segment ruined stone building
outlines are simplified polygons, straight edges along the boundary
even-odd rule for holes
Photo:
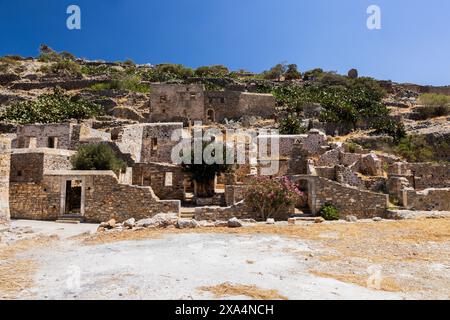
[[[182,122],[186,124],[196,121],[209,122],[222,122],[226,119],[231,120],[238,120],[244,116],[259,116],[263,118],[270,118],[274,116],[275,108],[275,98],[270,94],[263,94],[229,90],[219,91],[206,91],[203,85],[193,84],[188,85],[170,84],[152,84],[151,88],[149,118],[149,122]]]

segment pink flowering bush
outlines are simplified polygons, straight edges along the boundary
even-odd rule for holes
[[[281,210],[305,201],[305,194],[299,190],[297,186],[286,177],[276,179],[263,176],[260,176],[253,179],[249,184],[244,196],[246,204],[257,212],[261,219],[265,220],[268,218],[275,217],[277,213]]]

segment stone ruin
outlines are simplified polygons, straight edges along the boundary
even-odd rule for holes
[[[210,126],[225,119],[237,119],[245,115],[259,114],[266,118],[273,114],[274,101],[272,96],[235,91],[205,91],[202,85],[172,85],[162,84],[153,86],[148,115],[149,123],[127,124],[95,130],[89,123],[67,123],[18,126],[16,134],[2,135],[0,139],[0,220],[12,218],[44,220],[78,219],[89,222],[99,222],[114,219],[119,222],[132,218],[141,219],[164,213],[186,217],[185,207],[190,207],[188,216],[197,220],[226,220],[230,218],[253,219],[257,215],[244,203],[244,196],[249,180],[262,172],[264,164],[250,162],[255,141],[246,143],[246,164],[240,165],[234,173],[216,177],[214,197],[203,199],[194,197],[195,186],[181,166],[171,163],[171,152],[176,143],[171,138],[176,129],[190,132],[193,120],[207,120]],[[278,138],[280,148],[278,157],[279,171],[273,178],[285,176],[294,181],[307,196],[307,202],[295,208],[286,208],[278,214],[277,219],[286,219],[295,214],[317,214],[324,204],[335,205],[343,218],[350,215],[360,218],[387,217],[392,208],[408,210],[450,211],[450,173],[449,164],[407,163],[395,156],[354,147],[342,142],[333,142],[321,131],[312,128],[307,134],[258,136],[257,138]],[[127,170],[117,175],[111,171],[72,171],[70,158],[79,146],[88,143],[106,143],[127,165]],[[313,105],[308,109],[311,114],[317,113],[317,106]],[[226,137],[228,143],[236,143],[231,137]]]

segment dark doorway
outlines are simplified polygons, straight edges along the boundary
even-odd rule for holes
[[[65,214],[71,214],[80,215],[81,213],[81,201],[82,185],[82,181],[78,180],[68,180],[70,181],[66,181],[66,193],[65,210]]]

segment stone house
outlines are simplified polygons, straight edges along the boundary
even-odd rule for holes
[[[185,85],[177,84],[153,84],[151,85],[149,118],[150,122],[182,122],[186,123],[194,121],[202,121],[204,118],[204,85],[190,84]]]
[[[82,220],[88,222],[100,222],[114,218],[120,222],[132,217],[137,218],[143,218],[150,217],[157,213],[179,213],[180,201],[174,200],[163,201],[158,198],[150,187],[144,187],[121,183],[113,171],[71,171],[69,158],[73,151],[65,150],[39,149],[29,150],[13,150],[11,157],[11,170],[9,182],[9,202],[11,218],[22,219],[53,220],[69,218]]]
[[[42,124],[22,125],[17,128],[17,138],[12,141],[12,148],[48,148],[74,150],[80,143],[107,141],[111,141],[111,135],[105,132],[93,129],[89,125],[66,122],[68,123],[54,124]]]
[[[130,155],[134,162],[141,163],[155,162],[160,163],[164,162],[168,163],[172,163],[171,156],[172,149],[178,142],[171,139],[174,132],[183,130],[183,123],[179,122],[175,123],[148,123],[144,124],[130,125],[123,127],[113,141],[122,153]]]
[[[274,114],[276,105],[274,97],[270,94],[263,94],[229,90],[219,91],[206,91],[204,85],[192,84],[187,85],[175,84],[151,84],[149,119],[150,122],[182,122],[186,124],[196,121],[210,122],[221,122],[226,119],[231,120],[238,120],[244,116],[258,116],[264,118],[272,118]]]

